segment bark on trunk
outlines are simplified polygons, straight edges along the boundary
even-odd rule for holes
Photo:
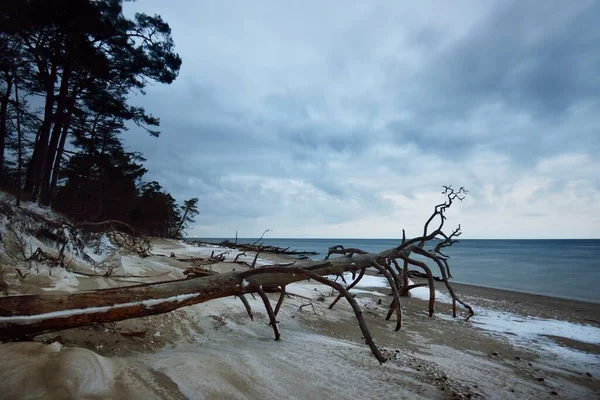
[[[156,283],[70,294],[11,296],[0,298],[0,340],[11,340],[27,338],[43,333],[67,329],[98,323],[110,322],[164,313],[186,306],[219,298],[257,292],[259,287],[273,288],[308,279],[306,275],[295,273],[299,268],[321,276],[342,273],[346,271],[359,270],[371,266],[373,262],[383,257],[396,256],[399,249],[391,249],[385,252],[359,255],[352,257],[341,257],[324,261],[301,261],[291,266],[279,266],[277,270],[289,269],[289,272],[271,272],[268,267],[245,271],[232,272],[200,278]]]
[[[2,95],[0,102],[0,174],[2,174],[4,167],[4,158],[5,148],[7,133],[7,126],[8,104],[12,88],[12,76],[7,73],[5,79],[7,86],[6,91]]]
[[[50,205],[51,196],[50,189],[53,166],[55,165],[55,159],[60,149],[59,145],[63,131],[63,127],[68,124],[68,121],[73,110],[77,95],[77,89],[75,86],[69,96],[69,88],[71,73],[71,69],[67,62],[63,69],[59,92],[56,98],[57,109],[54,115],[52,132],[43,167],[41,183],[40,201],[42,205]]]
[[[64,118],[59,142],[56,151],[52,168],[47,171],[51,171],[51,179],[49,185],[46,189],[44,194],[43,201],[43,205],[50,205],[55,191],[58,179],[60,173],[60,169],[64,148],[71,124],[72,116],[73,110],[74,112],[77,96],[77,91],[75,90],[71,96],[66,114]]]
[[[25,190],[33,193],[33,198],[38,199],[43,172],[43,168],[46,158],[48,147],[48,142],[52,125],[54,112],[55,96],[54,90],[57,77],[57,66],[54,62],[51,67],[51,72],[47,78],[45,87],[46,97],[44,111],[44,118],[40,129],[40,133],[35,145],[34,152],[30,163]]]
[[[15,71],[15,93],[16,111],[17,133],[17,174],[17,189],[16,204],[19,208],[21,204],[21,196],[22,174],[22,151],[23,153],[22,140],[21,122],[20,113],[21,113],[20,106],[20,101],[19,96],[17,75]]]

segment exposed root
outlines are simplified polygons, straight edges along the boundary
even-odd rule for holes
[[[82,229],[86,231],[98,231],[105,232],[113,243],[118,246],[138,255],[141,257],[146,257],[150,255],[152,247],[150,241],[147,237],[136,230],[128,224],[117,220],[105,220],[107,221],[93,222],[81,222],[70,228],[73,232]]]

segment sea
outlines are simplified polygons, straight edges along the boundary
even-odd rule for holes
[[[454,282],[480,286],[577,300],[596,303],[600,303],[600,239],[546,240],[524,240],[518,239],[496,240],[463,239],[444,251],[450,257],[449,262]],[[315,251],[320,254],[309,258],[314,259],[322,259],[327,254],[328,248],[337,245],[359,248],[368,252],[379,252],[399,245],[401,241],[394,239],[285,239],[266,238],[261,241],[265,244],[302,251]],[[198,238],[194,240],[218,243],[227,239],[223,238]],[[255,238],[238,239],[238,243],[253,243]],[[435,275],[436,265],[431,265]]]

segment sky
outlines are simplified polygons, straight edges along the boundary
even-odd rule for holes
[[[145,95],[131,100],[161,119],[161,136],[155,139],[136,127],[124,134],[127,147],[145,154],[148,173],[145,179],[158,181],[179,201],[198,196],[200,214],[188,235],[204,237],[257,237],[267,228],[271,237],[360,238],[398,238],[405,228],[409,237],[420,233],[435,204],[443,201],[442,184],[469,189],[468,197],[448,210],[446,225],[449,230],[461,224],[464,238],[600,238],[600,1],[356,1],[244,1],[140,0],[123,4],[126,16],[138,12],[161,15],[171,26],[176,49],[184,61],[178,79],[171,85],[152,84]]]

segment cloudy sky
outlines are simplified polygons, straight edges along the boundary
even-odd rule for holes
[[[442,200],[441,185],[465,186],[470,192],[468,198],[448,212],[449,228],[461,223],[465,238],[600,238],[600,1],[356,1],[241,1],[237,2],[140,0],[124,5],[126,13],[159,14],[171,25],[176,46],[184,61],[178,80],[171,85],[154,85],[136,102],[161,119],[161,136],[157,140],[134,128],[126,134],[126,144],[147,156],[148,179],[157,180],[179,200],[198,196],[201,214],[190,234],[205,237],[256,236],[269,227],[273,237],[395,238],[406,228],[408,235],[417,234],[436,203]]]

